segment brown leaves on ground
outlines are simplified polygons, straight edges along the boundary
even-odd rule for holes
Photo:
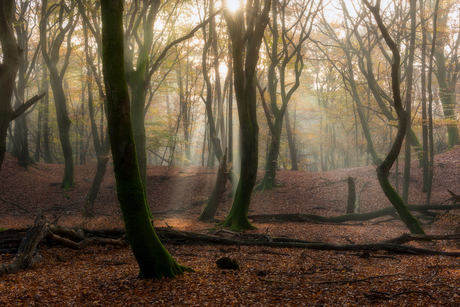
[[[137,278],[138,268],[129,248],[96,246],[77,251],[57,247],[42,245],[40,249],[43,260],[27,271],[0,277],[0,306],[221,306],[306,306],[383,305],[457,306],[460,301],[460,266],[457,259],[440,256],[403,255],[383,253],[338,252],[257,247],[165,245],[179,263],[195,268],[196,273],[188,273],[173,280],[142,280]],[[62,165],[37,164],[27,171],[20,168],[14,158],[7,155],[0,177],[0,227],[20,228],[32,225],[38,210],[43,210],[50,221],[57,218],[60,225],[89,228],[121,228],[122,222],[116,197],[113,173],[109,167],[95,205],[96,217],[88,220],[81,216],[82,199],[89,189],[96,165],[76,166],[75,188],[66,192],[59,187],[63,172]],[[367,212],[390,206],[376,181],[375,166],[371,166],[321,173],[280,171],[276,178],[285,186],[253,196],[249,214],[305,212],[331,216],[344,213],[347,199],[347,182],[338,182],[351,176],[356,178],[358,193],[366,185],[361,195],[361,212]],[[208,196],[212,190],[217,170],[199,167],[171,168],[157,166],[148,168],[149,202],[154,213],[180,209]],[[360,224],[342,225],[299,223],[257,223],[259,229],[250,232],[314,241],[345,244],[376,242],[396,237],[407,231],[402,223],[394,221],[375,225],[371,221]],[[459,148],[436,157],[433,203],[441,203],[451,198],[447,189],[460,194]],[[175,216],[158,214],[165,219],[155,221],[155,226],[170,226],[180,230],[208,233],[214,225],[195,221],[201,209],[198,205]],[[430,225],[424,226],[428,234],[451,233],[460,221],[454,211],[444,218]],[[421,190],[421,170],[414,161],[412,172],[410,203],[423,205],[425,195]],[[459,251],[458,242],[410,242],[413,246],[448,251]],[[225,256],[238,260],[240,271],[218,270],[215,261]],[[216,218],[223,218],[231,206],[231,199],[224,199]],[[0,254],[0,264],[12,261],[12,255]]]

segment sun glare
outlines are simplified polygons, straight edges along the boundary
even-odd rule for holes
[[[239,8],[240,4],[240,0],[227,0],[227,7],[230,11],[234,12]]]

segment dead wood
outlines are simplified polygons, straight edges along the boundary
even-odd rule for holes
[[[270,214],[248,215],[248,219],[252,220],[255,222],[290,222],[331,223],[341,223],[353,221],[365,221],[389,215],[392,216],[396,214],[396,209],[392,206],[366,213],[352,213],[343,215],[327,217],[319,215],[299,213],[293,214]],[[431,211],[446,211],[460,209],[460,204],[455,204],[453,205],[408,205],[409,210],[421,213],[423,218],[431,220],[441,213]]]
[[[36,249],[41,242],[46,238],[56,244],[64,246],[69,248],[78,250],[94,244],[105,245],[127,245],[127,242],[122,238],[115,239],[94,237],[90,238],[85,237],[84,231],[80,229],[73,229],[49,224],[45,216],[40,213],[36,219],[33,227],[28,230],[17,249],[13,247],[5,248],[0,248],[0,252],[5,252],[9,253],[18,250],[13,262],[10,265],[0,264],[0,275],[16,273],[18,271],[27,269],[37,262],[41,260],[41,256],[36,253]],[[16,230],[11,230],[0,232],[0,247],[9,246],[17,242],[13,235],[23,234],[23,228]]]
[[[460,202],[460,197],[450,190],[449,189],[447,190],[448,192],[453,198],[456,202]]]
[[[354,180],[352,177],[348,177],[348,196],[346,212],[347,214],[352,213],[358,213],[359,203],[359,197],[357,196],[356,189],[356,185]]]
[[[46,218],[40,214],[35,221],[34,226],[27,232],[20,245],[17,254],[12,264],[6,265],[0,265],[0,276],[6,274],[10,274],[18,272],[18,271],[27,269],[31,266],[37,261],[39,261],[39,256],[35,257],[35,250],[38,245],[42,240],[46,234],[47,227],[46,226]]]
[[[201,244],[199,245],[211,244],[290,248],[298,248],[320,250],[349,251],[366,251],[366,255],[374,257],[367,252],[374,251],[383,251],[414,255],[441,255],[455,257],[460,257],[460,252],[450,252],[438,251],[402,245],[401,244],[416,240],[460,240],[460,234],[454,235],[417,235],[407,234],[384,242],[363,244],[340,244],[313,242],[288,238],[270,237],[266,234],[241,234],[235,238],[228,238],[198,233],[174,230],[170,227],[156,227],[155,230],[163,243],[186,245]],[[39,243],[45,238],[51,242],[72,249],[80,250],[90,245],[98,244],[107,245],[128,245],[124,238],[125,234],[123,229],[90,230],[86,229],[73,229],[49,224],[44,216],[40,214],[37,218],[35,224],[26,234],[20,244],[15,260],[12,264],[0,266],[0,275],[13,273],[29,268],[35,261],[39,260],[39,255],[34,254]],[[24,229],[0,232],[0,251],[15,249],[11,246],[15,241],[11,234],[24,234]],[[260,253],[276,253],[262,249]],[[348,283],[357,281],[347,281]],[[390,258],[388,255],[383,257]]]
[[[387,243],[402,244],[403,244],[407,243],[411,241],[425,241],[446,240],[460,240],[460,234],[446,235],[424,235],[408,234],[404,234],[400,236],[383,242]]]
[[[30,211],[26,209],[20,205],[10,201],[2,198],[0,196],[0,200],[1,200],[6,203],[8,203],[15,206],[20,209],[28,213]]]

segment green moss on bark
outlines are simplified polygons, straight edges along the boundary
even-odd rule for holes
[[[108,128],[111,146],[117,189],[117,195],[120,203],[128,239],[140,270],[139,276],[143,278],[154,278],[161,279],[166,276],[172,278],[190,269],[180,265],[171,257],[158,238],[150,221],[136,155],[136,150],[133,135],[130,114],[130,103],[124,68],[123,39],[123,0],[118,0],[101,0],[102,18],[103,68],[107,99]]]

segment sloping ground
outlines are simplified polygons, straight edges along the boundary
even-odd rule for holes
[[[96,165],[75,166],[75,187],[67,192],[60,188],[60,184],[64,170],[62,165],[46,164],[39,163],[26,170],[21,168],[12,156],[7,154],[0,178],[0,198],[10,202],[0,201],[0,226],[9,228],[30,225],[38,211],[55,208],[50,214],[51,218],[56,217],[68,209],[60,218],[60,223],[64,225],[73,225],[80,223],[94,223],[89,220],[82,220],[81,214],[82,199],[89,189],[96,169]],[[279,171],[276,178],[282,186],[273,190],[255,194],[251,201],[250,214],[288,213],[314,213],[328,216],[337,215],[345,211],[348,189],[346,179],[350,176],[357,180],[357,192],[362,191],[360,199],[361,212],[371,212],[391,205],[381,190],[376,177],[375,166],[370,166],[318,173],[303,171]],[[148,166],[148,177],[149,203],[153,212],[172,210],[183,208],[210,195],[214,184],[216,170],[202,167],[182,167]],[[432,198],[431,204],[438,204],[450,199],[448,189],[460,195],[460,147],[446,153],[436,156]],[[118,219],[121,213],[117,202],[113,169],[109,165],[94,208],[99,214],[95,224],[110,220],[113,216]],[[422,169],[418,168],[418,162],[414,161],[412,165],[409,203],[414,204],[424,204],[427,195],[421,191],[422,181]],[[223,218],[231,206],[231,200],[224,196],[217,218]],[[181,218],[195,218],[202,208],[197,207],[180,214]],[[399,184],[402,185],[402,174],[399,173]],[[391,177],[394,184],[396,175],[392,173]],[[116,227],[120,225],[98,225],[105,227],[109,226]],[[263,176],[263,171],[259,171],[259,178]],[[228,184],[228,192],[232,187]]]
[[[167,244],[167,248],[179,262],[192,267],[198,271],[172,280],[159,281],[138,279],[136,264],[129,249],[117,247],[91,247],[80,251],[41,247],[43,260],[26,272],[0,277],[0,306],[34,305],[39,306],[210,306],[340,306],[348,305],[423,306],[458,306],[460,302],[460,281],[458,259],[441,256],[415,256],[372,252],[369,259],[365,254],[276,248],[208,246],[175,246]],[[50,220],[58,218],[61,225],[91,228],[121,227],[120,211],[116,198],[113,172],[109,166],[95,206],[98,215],[92,219],[83,219],[81,213],[82,199],[89,189],[95,171],[96,165],[75,166],[75,188],[66,192],[59,187],[64,166],[39,164],[23,171],[8,154],[0,176],[0,227],[19,228],[31,225],[39,210],[43,210]],[[344,213],[347,196],[347,183],[340,181],[350,176],[358,179],[357,192],[365,185],[361,197],[361,212],[373,211],[390,205],[381,191],[376,178],[374,166],[320,173],[280,171],[276,177],[285,186],[252,196],[251,214],[308,212],[325,215],[336,215]],[[153,212],[181,209],[209,195],[214,183],[216,170],[198,167],[182,168],[157,167],[148,168],[149,202]],[[297,223],[255,223],[259,230],[250,231],[272,235],[342,244],[375,242],[395,237],[407,231],[402,223],[394,221],[375,225],[370,222],[348,225]],[[460,195],[460,149],[455,149],[436,157],[432,204],[442,203],[450,198],[447,188]],[[195,221],[202,208],[195,207],[179,214],[155,221],[155,226],[171,226],[177,229],[206,233],[213,225]],[[415,161],[412,170],[410,202],[414,204],[424,204],[425,194],[421,192],[422,174]],[[446,218],[424,227],[429,234],[451,233],[459,220]],[[215,261],[224,255],[239,260],[241,269],[235,273],[216,269]],[[410,243],[414,246],[445,251],[459,251],[457,243],[440,241],[436,243]],[[217,216],[222,219],[231,206],[231,199],[225,199]],[[11,255],[0,254],[0,264],[11,260]]]

